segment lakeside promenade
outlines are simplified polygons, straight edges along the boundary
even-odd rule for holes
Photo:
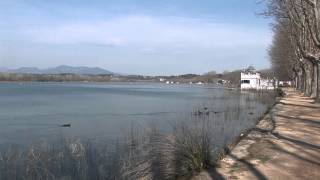
[[[315,103],[313,99],[304,96],[300,93],[291,89],[287,89],[285,97],[281,99],[250,133],[239,142],[225,158],[221,160],[219,168],[204,172],[193,178],[195,180],[226,179],[233,179],[264,180],[268,179],[273,180],[313,180],[320,179],[320,103]]]

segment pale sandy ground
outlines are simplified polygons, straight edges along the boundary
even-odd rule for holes
[[[306,97],[299,93],[292,90],[286,90],[287,96],[281,100],[261,122],[231,151],[231,153],[222,160],[219,168],[201,173],[192,179],[197,180],[224,179],[247,179],[252,180],[256,179],[285,180],[320,180],[320,104],[314,103],[313,99]]]

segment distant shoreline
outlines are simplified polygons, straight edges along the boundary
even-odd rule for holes
[[[233,90],[235,91],[240,89],[236,87],[231,87],[220,85],[215,84],[213,83],[203,84],[201,85],[184,83],[176,84],[167,84],[162,82],[156,81],[111,81],[105,82],[99,81],[0,81],[0,85],[3,84],[22,84],[20,85],[27,84],[33,84],[31,83],[38,84],[51,84],[49,83],[56,84],[74,84],[78,83],[87,84],[93,84],[110,85],[115,84],[122,85],[120,84],[127,85],[133,84],[131,85],[140,84],[155,84],[167,86],[173,86],[171,87],[178,86],[198,87],[202,87],[212,89],[216,89]]]
[[[158,83],[171,85],[174,84],[186,84],[209,85],[219,85],[226,87],[230,87],[234,88],[239,84],[239,80],[240,74],[224,75],[217,74],[215,75],[204,75],[188,74],[172,76],[155,76],[133,75],[113,75],[103,74],[99,75],[79,74],[38,74],[4,73],[0,73],[0,83],[3,82],[53,82],[57,83],[59,82],[63,83],[72,82],[78,82],[87,83],[91,82],[100,83],[118,83],[116,82],[125,83]]]

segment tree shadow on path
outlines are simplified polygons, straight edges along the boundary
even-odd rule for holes
[[[254,177],[255,175],[257,179],[261,180],[265,180],[269,179],[256,168],[254,167],[256,166],[244,159],[241,159],[237,157],[232,154],[230,154],[228,155],[237,161],[240,162],[246,166],[249,170],[249,171],[253,173]]]

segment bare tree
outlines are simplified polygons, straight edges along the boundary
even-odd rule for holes
[[[287,61],[289,67],[291,67],[295,77],[297,86],[304,90],[305,94],[319,99],[319,75],[320,53],[320,28],[319,30],[320,22],[319,16],[320,10],[320,0],[268,0],[268,10],[266,14],[274,17],[276,21],[275,25],[276,33],[273,46],[272,46],[270,51],[272,62],[278,65],[283,63],[283,61]],[[286,54],[285,60],[279,60],[280,56]],[[288,55],[288,48],[292,49]],[[286,29],[284,34],[282,28]],[[279,69],[275,69],[275,71],[279,71]],[[287,46],[283,45],[287,43]]]
[[[269,51],[270,61],[271,59],[272,68],[274,72],[276,77],[281,80],[294,80],[295,76],[296,76],[295,71],[295,66],[297,57],[294,51],[293,45],[291,43],[287,44],[290,42],[289,32],[289,28],[287,24],[279,24],[275,26],[274,31],[274,37],[272,45]]]

